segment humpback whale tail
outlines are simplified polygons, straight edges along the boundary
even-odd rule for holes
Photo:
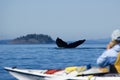
[[[84,42],[85,42],[85,39],[76,41],[68,44],[68,43],[64,41],[58,37],[57,36],[56,42],[57,46],[63,48],[74,48],[78,46]]]

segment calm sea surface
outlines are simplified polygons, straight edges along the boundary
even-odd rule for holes
[[[72,66],[78,66],[90,64],[94,66],[98,66],[96,64],[96,60],[97,58],[105,49],[106,44],[105,43],[101,44],[93,43],[84,43],[76,48],[70,49],[61,49],[56,46],[56,44],[49,44],[31,45],[0,45],[0,80],[16,80],[15,78],[11,76],[8,72],[4,70],[4,67],[10,67],[17,66],[19,68],[23,68],[40,69],[54,69],[52,68],[59,69],[64,69],[65,67]]]

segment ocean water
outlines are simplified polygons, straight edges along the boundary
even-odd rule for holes
[[[12,67],[17,66],[18,68],[22,68],[39,69],[64,69],[65,67],[72,66],[78,66],[90,64],[93,66],[97,66],[96,64],[96,60],[99,55],[105,50],[106,44],[106,43],[99,44],[97,43],[84,43],[76,48],[68,49],[66,49],[58,48],[56,44],[48,44],[30,45],[0,45],[0,80],[16,80],[15,78],[11,76],[8,72],[4,70],[4,67]]]

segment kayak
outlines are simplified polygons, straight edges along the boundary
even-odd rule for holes
[[[23,69],[12,67],[14,68],[10,67],[5,67],[3,68],[7,71],[13,76],[17,79],[20,80],[120,80],[120,74],[116,73],[109,73],[109,70],[106,68],[101,69],[99,68],[93,67],[89,69],[88,70],[86,66],[81,66],[79,67],[68,67],[62,70],[60,69],[56,70],[56,69],[47,70],[43,70],[27,69]]]

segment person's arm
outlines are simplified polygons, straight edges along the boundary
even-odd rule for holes
[[[114,40],[110,42],[109,43],[106,48],[107,50],[112,48],[112,47],[116,45],[116,42]]]
[[[104,67],[109,65],[108,56],[109,50],[106,50],[106,51],[102,53],[102,55],[98,57],[97,62],[98,66],[100,67]]]
[[[108,65],[107,62],[107,61],[106,57],[101,55],[97,60],[97,65],[100,67],[104,67]]]

